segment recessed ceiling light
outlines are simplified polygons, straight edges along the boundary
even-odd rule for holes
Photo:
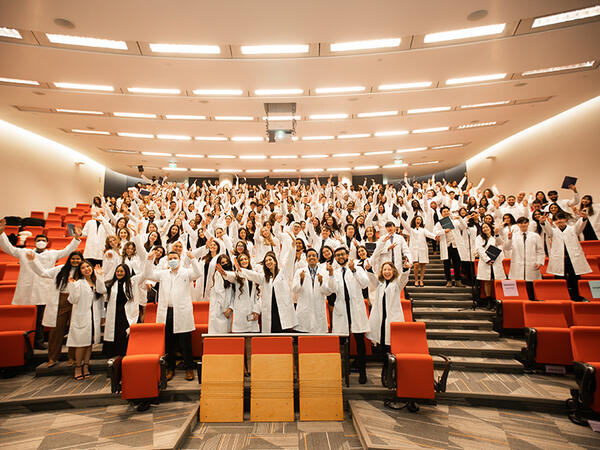
[[[198,141],[226,141],[228,140],[227,137],[221,136],[195,136],[194,139]]]
[[[526,76],[546,73],[550,73],[559,71],[572,70],[581,68],[592,67],[595,63],[595,61],[586,61],[586,62],[568,65],[547,68],[527,71],[522,73],[522,76]]]
[[[142,151],[141,154],[147,156],[152,156],[169,157],[173,155],[170,153],[156,152],[152,152]]]
[[[421,108],[415,109],[410,109],[406,112],[409,114],[415,114],[424,113],[435,112],[448,111],[452,108],[449,106],[442,106],[438,107]]]
[[[503,33],[506,23],[501,24],[497,24],[454,30],[450,31],[426,34],[424,40],[425,43],[432,43],[463,39],[486,36]]]
[[[366,156],[371,156],[388,154],[392,154],[394,152],[391,150],[387,151],[381,151],[367,152],[363,154]]]
[[[243,90],[239,89],[196,89],[191,92],[196,95],[207,95],[228,96],[238,96],[243,94]]]
[[[203,158],[206,157],[202,154],[176,154],[177,157],[192,158]]]
[[[345,171],[349,171],[352,169],[348,168],[328,168],[325,170],[330,171],[336,171],[340,172]]]
[[[271,155],[270,158],[273,159],[296,159],[299,157],[296,155]]]
[[[303,89],[295,88],[291,88],[289,89],[258,89],[254,90],[255,95],[259,96],[282,95],[301,95],[304,91]]]
[[[150,43],[149,46],[152,52],[159,53],[168,53],[191,54],[220,54],[220,47],[217,45],[203,45],[181,44]]]
[[[52,34],[46,33],[46,36],[51,43],[100,48],[104,48],[122,50],[127,50],[128,47],[125,41],[119,41],[87,37],[56,34]]]
[[[0,82],[9,83],[19,84],[34,85],[38,86],[39,82],[32,80],[15,79],[13,78],[0,77]]]
[[[378,165],[367,165],[365,166],[360,166],[354,167],[354,170],[368,170],[380,168],[379,167]]]
[[[206,120],[206,116],[200,115],[186,115],[172,114],[168,114],[164,116],[166,117],[164,118],[171,120]]]
[[[449,127],[447,126],[445,127],[436,127],[428,128],[413,130],[412,133],[415,134],[428,133],[433,132],[448,131]]]
[[[349,86],[347,87],[332,87],[316,88],[314,93],[321,94],[339,93],[354,92],[360,92],[365,91],[366,88],[363,86]]]
[[[209,168],[192,168],[189,170],[196,172],[215,172],[215,169]]]
[[[53,82],[54,86],[58,88],[72,89],[85,90],[108,91],[115,91],[113,86],[106,85],[84,84],[80,83],[60,82]]]
[[[300,115],[290,116],[282,116],[272,115],[274,116],[268,115],[270,116],[263,116],[262,119],[266,121],[266,120],[273,121],[283,121],[300,120],[301,116]]]
[[[106,149],[106,152],[115,153],[132,154],[136,154],[139,152],[130,150],[114,149]]]
[[[397,153],[413,152],[422,151],[427,149],[427,147],[415,147],[415,148],[397,149],[396,152]]]
[[[83,110],[67,109],[57,108],[56,111],[62,113],[80,114],[91,115],[103,115],[104,113],[99,111]]]
[[[301,172],[320,172],[324,170],[325,169],[319,168],[306,168],[304,169],[300,169]]]
[[[302,155],[301,157],[303,158],[310,159],[314,159],[325,158],[329,156],[330,155],[324,154],[310,154],[306,155]]]
[[[188,169],[186,168],[168,167],[164,167],[160,170],[171,171],[188,171]]]
[[[179,135],[163,134],[159,134],[156,136],[158,139],[169,140],[173,140],[186,141],[191,140],[191,137],[186,135]]]
[[[255,159],[265,159],[268,157],[265,155],[240,155],[239,158],[242,159],[246,159],[250,160]]]
[[[498,74],[493,74],[473,76],[468,77],[454,78],[446,80],[445,84],[450,85],[470,83],[486,81],[498,80],[506,78],[507,73],[496,73]]]
[[[309,49],[309,44],[293,44],[291,45],[245,45],[241,46],[241,50],[242,54],[248,55],[267,54],[291,54],[308,53]]]
[[[123,137],[142,138],[154,138],[153,134],[138,133],[126,132],[117,132],[117,135]]]
[[[74,133],[88,134],[101,135],[110,135],[110,132],[106,131],[89,130],[83,129],[72,129],[71,131]]]
[[[437,164],[440,162],[438,161],[427,161],[425,162],[417,162],[410,164],[413,166],[426,165],[433,164]]]
[[[275,172],[284,173],[289,173],[296,172],[296,169],[274,169],[271,171]]]
[[[207,155],[207,158],[212,159],[235,159],[235,156],[233,155],[216,155],[212,154],[214,155]]]
[[[246,169],[245,172],[248,173],[260,173],[269,172],[269,169]]]
[[[405,163],[400,163],[398,164],[393,164],[383,165],[382,168],[387,169],[395,168],[406,167],[409,165]]]
[[[465,144],[459,143],[461,144],[452,144],[437,146],[432,147],[430,148],[434,150],[437,149],[451,148],[460,147],[464,145]]]
[[[456,128],[460,129],[464,129],[480,127],[491,126],[495,125],[498,123],[495,121],[491,122],[482,122],[467,124],[461,125]]]
[[[343,42],[330,44],[330,51],[333,52],[360,50],[394,47],[398,47],[401,42],[401,38],[391,38],[387,39],[369,40],[363,41]]]
[[[231,141],[238,142],[259,142],[264,140],[264,137],[260,136],[233,136],[235,137],[231,137]]]
[[[250,121],[254,120],[254,117],[250,116],[215,116],[214,118],[215,120],[226,121]]]
[[[362,138],[371,137],[371,134],[369,133],[360,133],[356,134],[349,134],[339,135],[338,134],[337,139],[347,139]]]
[[[223,173],[235,173],[242,172],[242,169],[228,168],[230,169],[219,169],[218,172]]]
[[[336,113],[334,114],[319,114],[309,115],[309,119],[314,120],[318,120],[337,119],[344,119],[348,118],[349,115],[345,113]]]
[[[487,107],[503,105],[507,104],[511,101],[509,100],[504,100],[506,101],[489,102],[476,104],[466,105],[462,105],[459,107],[465,109],[470,108],[474,108]]]
[[[392,130],[390,131],[382,131],[376,132],[375,131],[374,136],[378,137],[395,136],[401,135],[405,135],[409,133],[407,130]]]
[[[361,113],[358,113],[356,117],[363,118],[381,117],[388,116],[394,116],[398,114],[398,111],[395,110],[393,111],[370,112]]]
[[[302,137],[303,142],[304,141],[321,140],[330,140],[334,139],[334,136],[329,136],[306,136]]]
[[[0,27],[0,36],[3,37],[13,38],[18,39],[22,39],[20,32],[16,29],[9,28],[5,27]]]
[[[425,88],[430,87],[433,83],[430,81],[425,81],[421,82],[400,83],[392,84],[384,84],[378,86],[378,90],[401,90],[406,89]]]
[[[174,95],[182,93],[180,89],[172,88],[151,88],[135,87],[127,88],[128,92],[133,93],[157,94],[170,94]]]
[[[360,156],[360,153],[340,153],[336,154],[332,154],[332,157],[349,157]]]
[[[547,26],[565,22],[583,19],[593,17],[600,15],[600,4],[595,6],[571,11],[542,17],[535,19],[532,25],[532,28]]]
[[[120,112],[114,112],[113,115],[117,117],[139,118],[157,118],[156,114],[140,113]]]

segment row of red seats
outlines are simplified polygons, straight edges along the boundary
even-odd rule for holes
[[[0,305],[0,347],[2,350],[0,353],[0,368],[24,366],[33,354],[33,342],[36,324],[36,307],[33,305]]]

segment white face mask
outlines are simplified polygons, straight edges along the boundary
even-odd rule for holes
[[[43,240],[39,240],[41,241],[36,241],[35,245],[37,249],[42,250],[46,249],[47,245],[47,242]]]
[[[172,260],[168,260],[168,263],[171,269],[177,269],[177,268],[179,265],[179,260],[175,259],[170,259]]]

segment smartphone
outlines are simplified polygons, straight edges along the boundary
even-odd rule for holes
[[[69,236],[75,236],[75,225],[70,223],[68,223],[67,226],[67,231]]]
[[[142,196],[146,196],[150,195],[150,191],[149,190],[141,189],[140,191],[140,195]]]

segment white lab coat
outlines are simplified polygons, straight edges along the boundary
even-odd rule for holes
[[[477,270],[477,280],[491,280],[492,271],[495,280],[499,280],[506,279],[506,274],[505,274],[502,261],[504,257],[503,252],[501,252],[492,265],[488,264],[490,260],[489,256],[486,254],[486,250],[491,246],[499,247],[502,251],[502,245],[496,243],[496,239],[493,235],[489,238],[486,244],[484,244],[484,240],[481,236],[477,236],[475,243],[476,254],[478,255],[479,259]]]
[[[354,274],[346,267],[345,275],[342,279],[342,268],[338,267],[330,278],[329,283],[330,292],[337,294],[333,310],[332,325],[332,333],[336,334],[361,333],[369,332],[369,326],[366,309],[362,293],[362,289],[366,288],[369,283],[369,279],[363,268],[357,266]],[[351,319],[351,330],[349,330],[347,313],[344,294],[344,278],[350,298],[349,299]]]
[[[383,297],[385,292],[386,300],[385,339],[384,345],[390,345],[390,326],[391,322],[404,322],[405,320],[401,303],[401,293],[408,281],[410,271],[401,272],[398,277],[393,281],[386,285],[386,282],[379,282],[374,297],[368,322],[369,324],[369,330],[366,335],[368,339],[378,344],[381,342],[381,329],[383,313]]]
[[[423,263],[429,263],[427,238],[435,239],[436,235],[423,227],[418,228],[406,227],[410,231],[409,246],[410,254],[412,257],[414,262]]]
[[[107,227],[103,221],[98,225],[95,219],[89,219],[84,226],[82,230],[82,235],[87,237],[85,248],[83,253],[84,259],[96,259],[101,260],[103,257],[104,250],[106,243],[106,239],[108,234]]]
[[[69,294],[68,300],[73,306],[71,315],[70,324],[66,345],[69,347],[86,347],[91,345],[100,343],[101,337],[101,316],[104,296],[96,294],[106,294],[104,282],[102,277],[97,277],[95,288],[92,288],[84,278],[78,280],[67,285],[67,290]]]
[[[468,251],[465,245],[465,241],[462,236],[461,231],[465,229],[466,225],[463,219],[451,219],[455,228],[449,231],[452,235],[461,261],[468,261]],[[440,260],[448,260],[448,251],[447,234],[439,222],[434,227],[434,233],[440,236]]]
[[[382,264],[387,261],[393,262],[399,272],[403,271],[404,261],[405,257],[409,263],[412,263],[414,258],[404,237],[398,234],[393,234],[391,238],[386,241],[384,241],[385,236],[379,240],[375,249],[371,257],[374,265],[374,270],[378,271]],[[388,250],[391,245],[397,244],[392,250]]]
[[[113,284],[110,295],[107,295],[106,316],[104,335],[104,341],[114,342],[114,337],[117,299],[118,291],[118,281]],[[138,322],[139,313],[140,282],[143,282],[142,274],[138,274],[131,278],[131,286],[133,298],[129,299],[125,304],[125,312],[129,326]],[[129,327],[127,328],[127,334],[129,334]]]
[[[195,301],[210,301],[210,296],[215,280],[216,264],[220,257],[225,251],[225,249],[221,247],[221,252],[210,260],[206,274],[205,273],[205,262],[202,258],[207,254],[208,250],[204,246],[196,250],[202,249],[199,253],[199,262],[200,274],[194,285],[196,286],[191,286],[193,299]]]
[[[199,278],[200,274],[200,268],[194,258],[191,262],[191,270],[182,266],[182,262],[176,273],[169,269],[158,269],[154,266],[153,261],[146,261],[143,277],[148,280],[160,282],[160,292],[157,310],[157,323],[166,323],[169,294],[171,296],[173,304],[173,329],[175,334],[180,333],[190,332],[195,330],[191,292],[191,282]]]
[[[233,309],[233,285],[231,285],[226,289],[224,285],[224,280],[220,273],[214,273],[214,282],[209,294],[209,308],[208,333],[212,334],[217,333],[227,333],[231,332],[232,326],[232,317],[228,318],[223,314],[229,308]]]
[[[38,276],[30,267],[26,256],[30,249],[17,248],[12,245],[4,232],[0,237],[0,248],[6,253],[14,257],[19,259],[20,269],[12,302],[15,305],[46,305],[52,298],[52,293],[54,288],[52,280]],[[50,269],[54,267],[57,261],[67,256],[75,250],[81,241],[74,239],[68,246],[61,250],[46,250],[40,253],[34,251],[35,259],[43,269]]]
[[[543,266],[545,259],[544,247],[542,240],[538,234],[534,232],[527,232],[526,244],[523,243],[523,234],[521,231],[513,233],[512,239],[506,239],[504,249],[511,251],[511,262],[510,266],[509,279],[514,280],[518,280],[533,281],[542,278],[540,270],[535,268],[536,265]]]
[[[544,228],[549,237],[553,240],[549,253],[549,260],[547,272],[554,275],[564,276],[564,249],[566,249],[576,275],[580,275],[592,272],[577,236],[582,232],[585,225],[585,223],[581,218],[572,226],[568,224],[562,232],[556,225],[545,224]]]
[[[247,318],[253,312],[260,315],[261,311],[261,302],[258,296],[258,285],[252,281],[252,290],[250,292],[248,280],[244,280],[242,285],[236,282],[233,304],[233,315],[232,332],[260,332],[258,320],[249,321]]]
[[[468,227],[461,231],[461,234],[463,239],[466,252],[466,257],[464,260],[461,258],[462,261],[467,261],[474,262],[477,255],[476,242],[477,232],[477,228],[473,226],[474,227]]]
[[[49,286],[47,301],[42,321],[42,325],[53,328],[56,327],[57,315],[60,296],[60,291],[56,286],[56,277],[64,265],[57,266],[47,269],[43,268],[36,259],[33,261],[28,261],[28,265],[31,270],[40,277],[50,279],[51,282]]]
[[[328,280],[329,280],[329,273],[322,267],[317,266],[317,269],[314,281],[313,281],[310,273],[310,269],[306,266],[297,270],[293,277],[292,290],[297,299],[296,313],[298,320],[298,324],[295,328],[296,331],[313,333],[327,333],[328,329],[326,303],[326,297],[330,292]],[[304,280],[301,284],[300,274],[304,272]],[[322,282],[319,282],[318,275],[322,276]]]

